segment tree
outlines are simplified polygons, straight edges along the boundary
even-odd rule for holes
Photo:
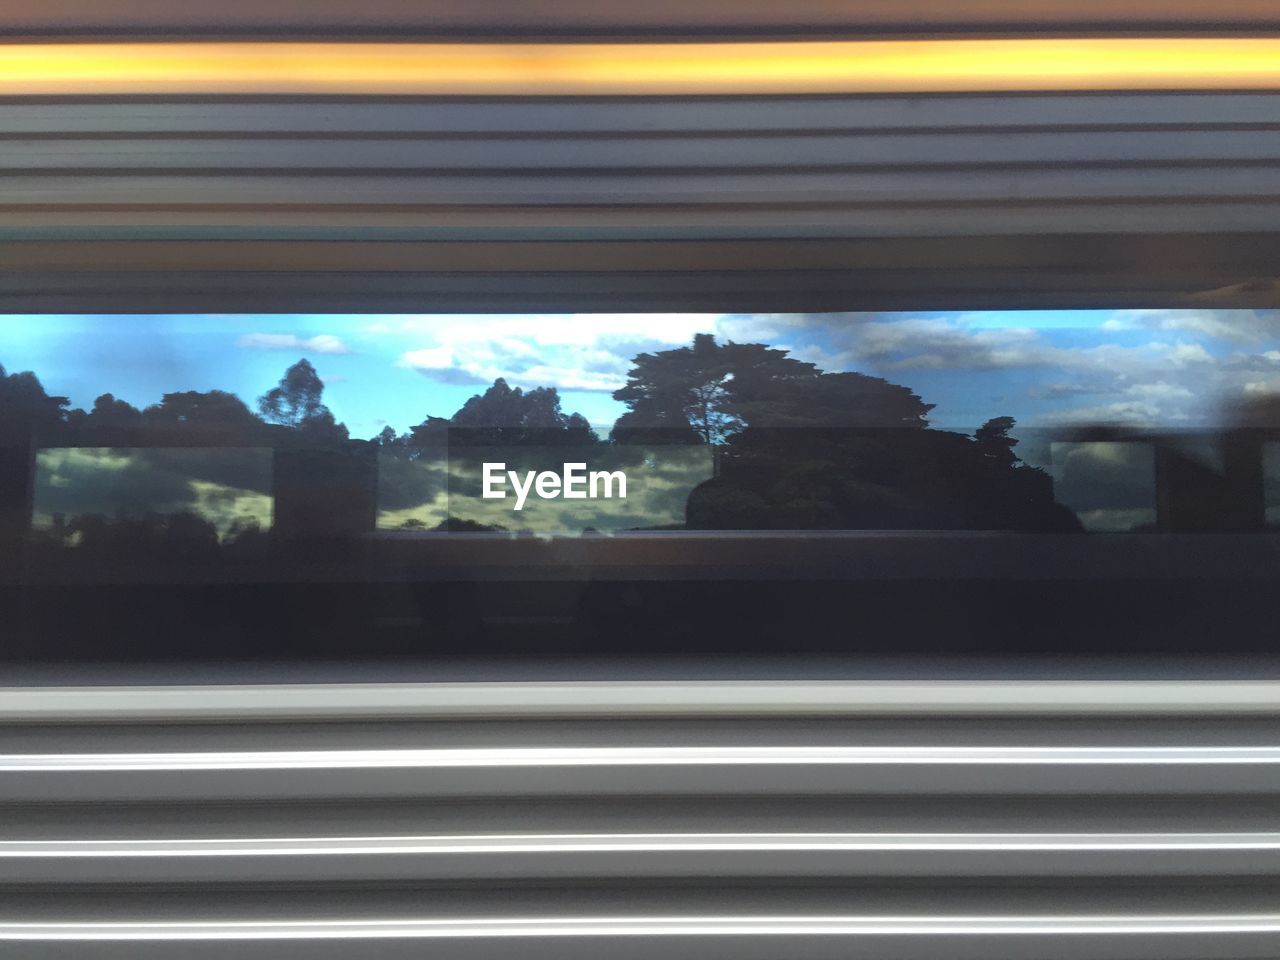
[[[1054,501],[1051,477],[1013,456],[1012,417],[988,420],[973,436],[928,429],[932,407],[907,386],[855,372],[827,372],[763,344],[718,343],[704,334],[690,347],[639,356],[626,386],[614,394],[631,408],[615,425],[615,440],[657,442],[660,425],[671,425],[670,436],[687,438],[683,441],[720,444],[719,473],[693,490],[686,504],[686,525],[696,529],[978,529],[1079,530],[1077,518]]]
[[[298,430],[314,438],[324,440],[346,440],[349,436],[349,432],[345,425],[337,422],[331,411],[326,407],[322,406],[316,414],[303,420],[299,425]]]
[[[185,425],[216,427],[240,431],[251,431],[262,426],[261,422],[252,412],[243,401],[231,393],[219,390],[205,392],[191,391],[167,393],[163,395],[160,403],[148,407],[143,413],[145,420],[152,425]]]
[[[749,428],[793,427],[926,427],[930,406],[908,388],[857,373],[824,373],[814,364],[794,359],[784,350],[757,343],[717,343],[713,335],[698,334],[691,346],[636,356],[627,384],[612,395],[630,408],[615,424],[614,438],[623,442],[725,443]]]
[[[1017,440],[1009,436],[1009,431],[1017,424],[1013,417],[1003,416],[990,419],[975,431],[974,438],[984,457],[996,464],[1003,466],[1011,466],[1019,459],[1013,452],[1013,447],[1019,444]]]
[[[597,443],[598,439],[585,417],[578,413],[564,414],[556,387],[540,387],[525,391],[520,387],[513,388],[502,378],[497,378],[485,392],[472,397],[450,418],[429,417],[411,430],[413,441],[421,445],[436,445],[447,437],[450,444],[493,445],[524,443],[547,445],[571,445]]]
[[[779,378],[741,376],[731,383],[726,408],[748,430],[783,428],[862,430],[872,429],[921,430],[928,426],[928,416],[934,405],[926,403],[908,387],[891,383],[884,379],[853,372],[822,373],[815,368],[810,375]]]
[[[91,410],[87,413],[79,409],[71,411],[68,416],[68,422],[77,429],[104,430],[132,430],[142,426],[143,418],[142,411],[123,400],[119,400],[110,393],[106,393],[97,397]]]
[[[612,395],[630,409],[617,420],[612,436],[620,442],[721,443],[745,424],[737,404],[744,390],[818,376],[816,366],[789,357],[786,351],[759,344],[717,343],[712,334],[697,334],[690,346],[636,356],[626,384]]]
[[[0,365],[0,435],[27,435],[31,433],[55,430],[65,422],[67,414],[68,398],[59,396],[50,396],[34,373],[28,371],[6,374],[4,367]]]
[[[295,428],[300,426],[306,421],[320,416],[328,410],[322,402],[324,385],[312,364],[305,357],[288,368],[278,384],[258,399],[259,413],[269,422]]]
[[[347,435],[346,427],[337,423],[331,412],[322,401],[324,385],[311,362],[303,358],[288,368],[278,385],[259,398],[258,407],[263,418],[269,422],[291,428],[305,430],[310,433],[327,438],[345,439]]]

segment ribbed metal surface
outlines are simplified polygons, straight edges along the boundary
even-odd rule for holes
[[[0,101],[0,304],[15,310],[146,310],[848,309],[1060,305],[1252,305],[1274,299],[1277,197],[1280,193],[1280,93],[1098,94],[1081,95],[465,100]]]
[[[650,38],[695,35],[775,35],[878,31],[932,34],[944,31],[1122,30],[1138,28],[1170,32],[1189,30],[1265,30],[1278,22],[1275,8],[1268,0],[1141,0],[1118,4],[1104,0],[1040,0],[1032,6],[1018,0],[863,0],[855,5],[839,0],[797,0],[783,5],[767,0],[657,0],[643,5],[603,4],[589,0],[525,0],[519,3],[462,4],[452,0],[367,0],[359,5],[337,0],[313,0],[303,8],[288,0],[227,0],[215,6],[172,5],[148,0],[116,0],[108,5],[91,0],[61,0],[43,5],[7,5],[0,13],[0,32],[79,36],[92,32],[143,36],[220,34],[493,36],[638,35]]]
[[[0,695],[0,952],[22,957],[281,957],[453,957],[802,958],[870,957],[1055,958],[1264,958],[1280,954],[1280,692],[1271,681],[607,682],[395,684],[158,688],[11,688]]]
[[[105,223],[143,228],[168,222],[170,235],[226,238],[229,228],[305,227],[311,240],[350,236],[352,228],[394,228],[394,238],[556,239],[590,236],[623,239],[772,237],[786,225],[823,236],[925,235],[922,209],[934,219],[926,235],[1120,231],[1135,234],[1151,228],[1143,212],[1154,203],[1176,202],[1181,218],[1158,229],[1196,233],[1254,226],[1249,213],[1275,200],[1280,164],[1280,94],[740,99],[729,101],[390,103],[0,104],[4,149],[0,156],[0,225],[12,239],[34,234],[83,239]]]

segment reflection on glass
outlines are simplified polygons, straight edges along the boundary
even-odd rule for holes
[[[567,534],[655,531],[810,531],[909,530],[1245,532],[1280,522],[1275,446],[1280,427],[1280,322],[1273,311],[1119,311],[899,314],[405,315],[10,317],[0,324],[0,542],[35,533],[67,547],[99,536],[92,524],[154,528],[154,537],[200,536],[217,548],[255,529],[275,543],[346,541],[380,531]],[[483,495],[487,463],[522,476],[559,476],[579,462],[586,471],[626,475],[627,496],[526,495],[527,503]]]
[[[406,447],[379,450],[377,466],[377,528],[381,530],[446,530],[449,517],[449,479],[447,454],[442,450],[425,451]]]
[[[1280,556],[1267,532],[1280,529],[1280,313],[1273,311],[1102,311],[835,314],[11,316],[0,321],[0,657],[348,658],[654,656],[880,655],[1199,654],[1205,642],[1265,653]],[[1143,611],[1139,631],[1116,610]]]
[[[1051,444],[1052,468],[1057,499],[1075,512],[1085,530],[1097,532],[1129,532],[1155,529],[1157,519],[1155,453],[1152,444],[1136,442],[1062,442]]]
[[[1265,521],[1267,528],[1273,530],[1280,528],[1280,442],[1271,442],[1262,444],[1262,467],[1264,491]]]
[[[714,452],[707,446],[644,447],[627,445],[599,444],[576,452],[571,448],[538,446],[472,447],[424,453],[411,460],[384,453],[379,462],[379,529],[463,532],[500,532],[574,535],[586,532],[609,533],[628,530],[684,529],[686,509],[692,491],[714,475]],[[487,465],[490,497],[484,497]],[[543,476],[542,495],[538,490],[538,476]]]
[[[258,448],[43,448],[36,453],[32,530],[66,546],[85,546],[128,537],[197,540],[223,545],[267,531],[272,524],[272,451]]]

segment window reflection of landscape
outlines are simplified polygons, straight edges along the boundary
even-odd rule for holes
[[[1268,529],[1276,523],[1280,469],[1274,433],[1280,433],[1280,327],[1269,311],[1066,311],[946,314],[492,316],[25,316],[0,319],[0,510],[5,528],[71,548],[128,526],[130,543],[192,536],[219,546],[263,534],[341,536],[386,532],[583,534],[684,530],[995,530],[1033,532],[1238,532]],[[600,502],[538,501],[519,513],[478,493],[480,469],[489,460],[554,470],[579,461],[628,470],[629,497]]]

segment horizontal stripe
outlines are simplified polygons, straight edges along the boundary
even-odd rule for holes
[[[339,856],[376,854],[389,855],[424,854],[433,856],[495,854],[737,852],[800,851],[819,852],[1153,852],[1270,851],[1280,849],[1280,833],[1217,834],[913,834],[781,833],[777,834],[645,834],[310,837],[240,839],[232,838],[0,841],[0,859]]]
[[[24,43],[0,44],[0,95],[334,95],[651,95],[928,92],[935,91],[1280,89],[1280,38],[1146,38],[1085,39],[909,40],[654,44],[318,43],[314,42]]]
[[[867,681],[675,681],[370,684],[279,684],[213,686],[0,687],[0,722],[82,722],[289,720],[399,718],[457,719],[560,717],[833,716],[1051,716],[1156,714],[1183,717],[1280,714],[1280,683],[1265,681],[941,681],[927,682]]]
[[[705,137],[687,136],[643,139],[507,138],[497,143],[487,139],[266,139],[230,138],[41,139],[0,141],[1,170],[33,172],[74,171],[133,172],[175,170],[234,173],[280,169],[298,177],[308,171],[445,171],[457,173],[514,170],[531,177],[559,172],[753,170],[788,171],[890,167],[957,169],[988,166],[1006,169],[1020,165],[1171,165],[1280,162],[1280,131],[1205,131],[1018,132]]]
[[[407,749],[88,754],[0,754],[0,773],[37,772],[125,772],[402,769],[626,767],[673,766],[749,766],[753,767],[890,765],[985,766],[1159,766],[1280,765],[1280,747],[1258,746],[1218,747],[1020,747],[878,746],[853,747],[803,746],[781,747],[560,747]]]
[[[508,917],[384,920],[213,921],[202,922],[74,923],[0,923],[0,940],[51,939],[67,940],[118,939],[204,940],[211,939],[353,939],[397,938],[631,936],[844,935],[1015,935],[1042,934],[1067,935],[1159,933],[1280,933],[1280,914],[1187,916],[1154,914],[1147,916],[922,917],[795,916],[621,917],[569,918],[541,917]]]
[[[932,96],[717,98],[574,100],[389,100],[355,102],[165,101],[123,102],[88,95],[82,102],[0,100],[0,137],[90,135],[100,136],[210,134],[237,136],[341,135],[429,137],[526,135],[548,138],[593,135],[637,137],[679,134],[713,135],[879,131],[1008,130],[1079,128],[1220,127],[1274,127],[1280,123],[1280,96],[1269,93],[1162,93]]]

